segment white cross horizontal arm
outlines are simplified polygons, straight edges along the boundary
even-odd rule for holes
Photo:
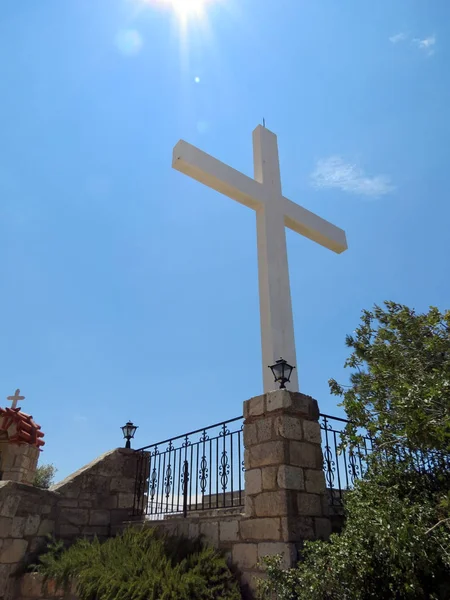
[[[181,139],[174,148],[173,155],[172,167],[181,172],[252,209],[257,210],[264,202],[265,195],[263,185],[211,156]]]
[[[348,249],[345,231],[329,222],[288,199],[283,196],[283,204],[284,221],[286,226],[296,232],[321,245],[339,254]]]

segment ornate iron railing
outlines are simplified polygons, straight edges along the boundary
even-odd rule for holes
[[[136,451],[139,455],[136,479],[134,514],[157,518],[166,514],[186,514],[193,511],[242,506],[244,502],[244,471],[243,416],[141,448]],[[355,480],[363,476],[366,468],[366,458],[372,450],[372,440],[367,436],[362,436],[362,445],[351,448],[342,444],[342,433],[348,420],[320,413],[320,424],[322,436],[323,466],[330,505],[340,507],[346,490],[353,488]]]
[[[138,449],[139,456],[137,470],[134,509],[135,514],[152,516],[168,514],[186,514],[192,511],[240,506],[244,505],[244,483],[243,418],[240,417],[220,423]]]
[[[342,444],[342,432],[349,420],[324,414],[320,414],[320,424],[322,436],[323,464],[327,489],[331,506],[342,506],[344,492],[352,488],[356,480],[363,476],[366,469],[366,458],[372,450],[373,446],[371,438],[366,435],[362,435],[362,443],[355,447],[346,446]]]

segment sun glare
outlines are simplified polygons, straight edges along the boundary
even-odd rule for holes
[[[193,18],[200,18],[204,17],[206,6],[212,2],[212,0],[140,0],[142,4],[158,5],[161,7],[173,10],[177,17],[184,21]]]
[[[172,7],[177,14],[184,18],[192,16],[202,16],[203,13],[208,0],[164,0],[168,5]]]

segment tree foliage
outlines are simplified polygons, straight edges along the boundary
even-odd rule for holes
[[[201,542],[173,537],[160,537],[153,528],[136,529],[130,528],[121,535],[101,543],[96,539],[91,542],[81,538],[66,551],[61,543],[51,544],[47,553],[41,556],[38,569],[44,576],[44,587],[50,579],[67,590],[74,583],[80,600],[211,600],[219,598],[226,600],[237,600],[241,598],[238,585],[222,556],[212,548],[202,546]]]
[[[354,490],[347,493],[345,503],[346,523],[341,534],[333,534],[329,542],[305,542],[302,559],[296,569],[282,570],[277,558],[266,561],[268,579],[261,583],[261,597],[283,600],[301,600],[438,599],[450,598],[450,461],[450,312],[442,313],[433,307],[426,314],[417,314],[406,306],[388,302],[383,307],[375,306],[372,311],[363,311],[360,327],[346,341],[352,352],[345,365],[351,369],[350,386],[343,386],[330,379],[331,392],[339,396],[351,422],[345,430],[345,441],[357,451],[362,432],[368,432],[374,442],[365,477],[356,484]]]
[[[342,399],[342,404],[351,422],[347,429],[350,440],[356,442],[358,428],[362,427],[376,440],[381,450],[386,451],[400,447],[414,451],[450,453],[450,310],[443,313],[433,306],[427,313],[419,314],[406,306],[387,301],[384,308],[377,306],[371,311],[363,311],[360,325],[353,334],[346,337],[346,345],[353,350],[344,367],[352,369],[349,387],[341,386],[334,380],[330,380],[330,390]]]
[[[53,483],[57,470],[53,464],[48,464],[37,467],[33,483],[34,486],[44,489],[48,489]]]

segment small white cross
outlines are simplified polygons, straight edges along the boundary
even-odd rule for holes
[[[25,399],[25,397],[20,395],[20,389],[16,389],[14,396],[9,396],[8,395],[7,400],[12,402],[13,403],[11,407],[13,409],[15,409],[17,406],[18,402]]]
[[[256,211],[261,331],[264,392],[272,391],[275,387],[272,375],[268,367],[281,357],[296,367],[295,342],[287,256],[285,229],[287,227],[337,253],[341,253],[347,249],[346,235],[344,231],[286,198],[282,194],[277,141],[276,135],[259,124],[253,133],[254,180],[182,140],[174,148],[172,166],[179,171]],[[297,369],[292,372],[290,383],[286,386],[293,391],[298,391]]]

